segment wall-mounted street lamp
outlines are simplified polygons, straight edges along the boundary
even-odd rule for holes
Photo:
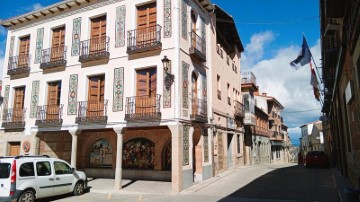
[[[168,72],[171,71],[171,60],[168,59],[167,56],[164,56],[164,58],[162,60],[164,73],[166,74],[164,78],[164,81],[166,89],[169,90],[171,86],[174,81],[174,75]]]

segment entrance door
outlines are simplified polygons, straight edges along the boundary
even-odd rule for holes
[[[20,155],[20,142],[10,142],[9,145],[9,156],[16,156]]]
[[[232,148],[233,150],[232,144],[233,134],[228,134],[227,137],[227,162],[228,168],[232,167],[233,163],[232,156]]]
[[[201,141],[201,132],[200,128],[195,128],[193,135],[193,165],[194,173],[195,175],[200,174],[202,174],[202,145],[200,139]]]

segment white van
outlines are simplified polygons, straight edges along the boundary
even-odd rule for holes
[[[28,202],[33,201],[37,198],[41,198],[64,194],[72,192],[75,195],[82,195],[87,188],[87,178],[84,172],[77,171],[73,168],[65,161],[44,155],[45,156],[26,156],[0,157],[0,201],[26,201]]]

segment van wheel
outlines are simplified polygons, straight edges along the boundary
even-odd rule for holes
[[[76,196],[78,195],[82,195],[84,192],[84,183],[82,182],[77,182],[74,188],[73,194]]]
[[[35,199],[34,192],[30,190],[26,190],[28,191],[23,192],[20,196],[17,201],[20,202],[34,202]]]

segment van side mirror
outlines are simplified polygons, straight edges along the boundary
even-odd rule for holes
[[[75,169],[75,168],[72,167],[71,169],[71,173],[74,173]]]

